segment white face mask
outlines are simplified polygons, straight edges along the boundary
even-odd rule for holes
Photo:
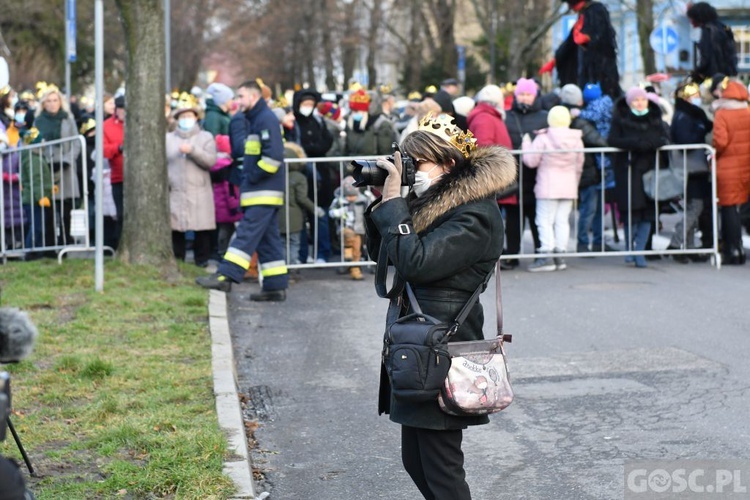
[[[191,118],[182,118],[178,120],[178,125],[180,129],[184,131],[188,131],[192,129],[195,125],[196,124],[196,120]]]
[[[433,181],[443,175],[442,174],[431,179],[429,175],[435,168],[439,168],[436,164],[433,168],[426,172],[419,171],[415,172],[415,179],[413,188],[416,195],[418,197],[422,196],[430,187]]]
[[[307,117],[308,116],[310,116],[313,112],[313,107],[310,107],[306,106],[304,107],[300,107],[299,110],[300,114]]]

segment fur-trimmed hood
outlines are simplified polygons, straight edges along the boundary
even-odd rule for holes
[[[517,172],[515,160],[506,148],[495,146],[477,148],[465,162],[444,175],[419,198],[415,197],[410,200],[410,211],[412,215],[415,231],[420,234],[440,217],[455,208],[468,203],[494,196],[516,180]]]

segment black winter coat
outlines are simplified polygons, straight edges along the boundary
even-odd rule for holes
[[[683,99],[678,98],[675,103],[675,110],[670,128],[671,140],[673,144],[698,144],[705,143],[707,134],[712,131],[713,125],[702,108],[694,105]],[[692,199],[709,197],[711,192],[710,175],[707,171],[706,173],[697,173],[689,175],[687,185],[687,197]],[[683,164],[677,164],[676,168],[682,168]]]
[[[607,141],[598,131],[593,123],[577,115],[571,122],[570,129],[582,130],[582,140],[585,148],[606,147],[609,145]],[[586,153],[584,157],[584,164],[583,169],[579,183],[579,189],[583,189],[601,183],[601,172],[597,166],[595,153]],[[568,106],[574,115],[576,109],[580,112],[580,108]]]
[[[467,163],[456,167],[442,177],[422,197],[398,198],[382,203],[378,200],[368,208],[365,214],[368,249],[373,260],[377,261],[382,246],[398,273],[413,286],[416,297],[424,313],[446,322],[454,320],[471,295],[497,263],[503,248],[503,222],[494,195],[515,181],[515,168],[512,156],[505,149],[498,147],[484,147],[474,152]],[[441,412],[437,401],[419,404],[402,402],[391,397],[388,378],[382,368],[379,401],[379,413],[389,413],[392,421],[404,425],[435,430],[458,429],[489,422],[487,416],[457,417]],[[452,341],[478,340],[483,338],[483,308],[477,302]],[[403,293],[400,301],[392,301],[388,311],[390,321],[409,313]],[[412,229],[410,234],[400,234],[398,227],[404,223]]]
[[[534,139],[537,131],[548,127],[547,118],[548,112],[542,109],[542,99],[538,95],[534,102],[531,106],[525,106],[521,105],[514,99],[512,107],[506,114],[506,118],[505,122],[512,143],[513,149],[520,150],[521,148],[523,135],[527,133]],[[523,200],[524,205],[535,204],[534,187],[536,183],[536,177],[537,169],[532,169],[524,165],[522,182]]]
[[[613,154],[613,164],[615,176],[615,198],[620,212],[624,215],[630,212],[644,211],[644,217],[653,219],[654,202],[645,195],[642,178],[644,173],[656,167],[656,150],[669,143],[667,128],[662,120],[660,107],[649,100],[649,112],[643,116],[635,116],[623,97],[614,104],[612,124],[608,140],[610,146],[626,150],[627,152]],[[631,199],[628,198],[629,181],[631,186]],[[663,161],[661,166],[667,166]]]

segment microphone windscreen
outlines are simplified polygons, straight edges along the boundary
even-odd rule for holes
[[[38,333],[36,328],[26,313],[16,308],[0,308],[0,363],[7,363],[16,362],[26,357],[32,352]]]

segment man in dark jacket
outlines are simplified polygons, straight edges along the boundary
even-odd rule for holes
[[[577,232],[577,252],[589,252],[589,231],[593,233],[592,250],[598,251],[603,249],[601,182],[601,174],[596,162],[596,154],[588,152],[585,156],[583,169],[579,184],[579,216]],[[607,140],[601,136],[593,123],[579,116],[583,105],[583,97],[581,89],[576,84],[566,84],[560,91],[561,104],[569,109],[573,118],[569,128],[581,130],[584,147],[588,148],[608,146]]]
[[[317,158],[326,156],[333,143],[333,137],[329,131],[322,116],[317,112],[317,105],[321,99],[320,94],[313,89],[307,88],[299,91],[293,96],[293,110],[300,134],[300,143],[309,158]],[[306,173],[308,180],[308,198],[318,200],[318,206],[324,209],[329,206],[333,198],[333,166],[328,163],[317,163],[314,170],[311,163],[307,165]],[[331,253],[329,222],[325,210],[322,217],[318,217],[308,211],[307,216],[312,225],[313,219],[317,219],[318,239],[317,257],[321,263],[327,261]],[[307,242],[306,233],[303,233],[302,245],[304,249],[301,256],[306,257]],[[316,199],[315,189],[319,191]]]
[[[242,158],[243,163],[240,205],[245,213],[237,228],[236,235],[218,267],[218,271],[212,275],[196,278],[196,283],[203,287],[227,292],[231,290],[231,282],[240,283],[250,265],[253,252],[258,252],[259,270],[264,279],[262,292],[249,295],[252,301],[282,301],[286,299],[285,291],[288,286],[288,273],[284,257],[283,242],[280,237],[277,216],[279,207],[284,206],[286,178],[284,166],[283,144],[279,122],[262,97],[260,85],[254,80],[242,84],[238,91],[238,101],[242,108],[241,115],[245,118],[232,123],[231,145],[233,158]]]
[[[513,149],[520,150],[524,134],[530,134],[532,138],[536,136],[536,131],[547,128],[547,112],[541,109],[541,104],[538,87],[534,80],[521,78],[517,81],[512,108],[506,113],[506,124],[512,143]],[[504,205],[505,211],[506,236],[507,246],[505,253],[510,254],[518,254],[520,250],[523,222],[521,215],[528,220],[533,237],[535,251],[541,246],[535,221],[536,211],[536,199],[534,193],[534,188],[536,181],[536,169],[530,169],[524,165],[520,172],[519,184],[521,188],[521,199],[517,205]],[[504,269],[516,267],[519,262],[514,259],[501,262]]]

